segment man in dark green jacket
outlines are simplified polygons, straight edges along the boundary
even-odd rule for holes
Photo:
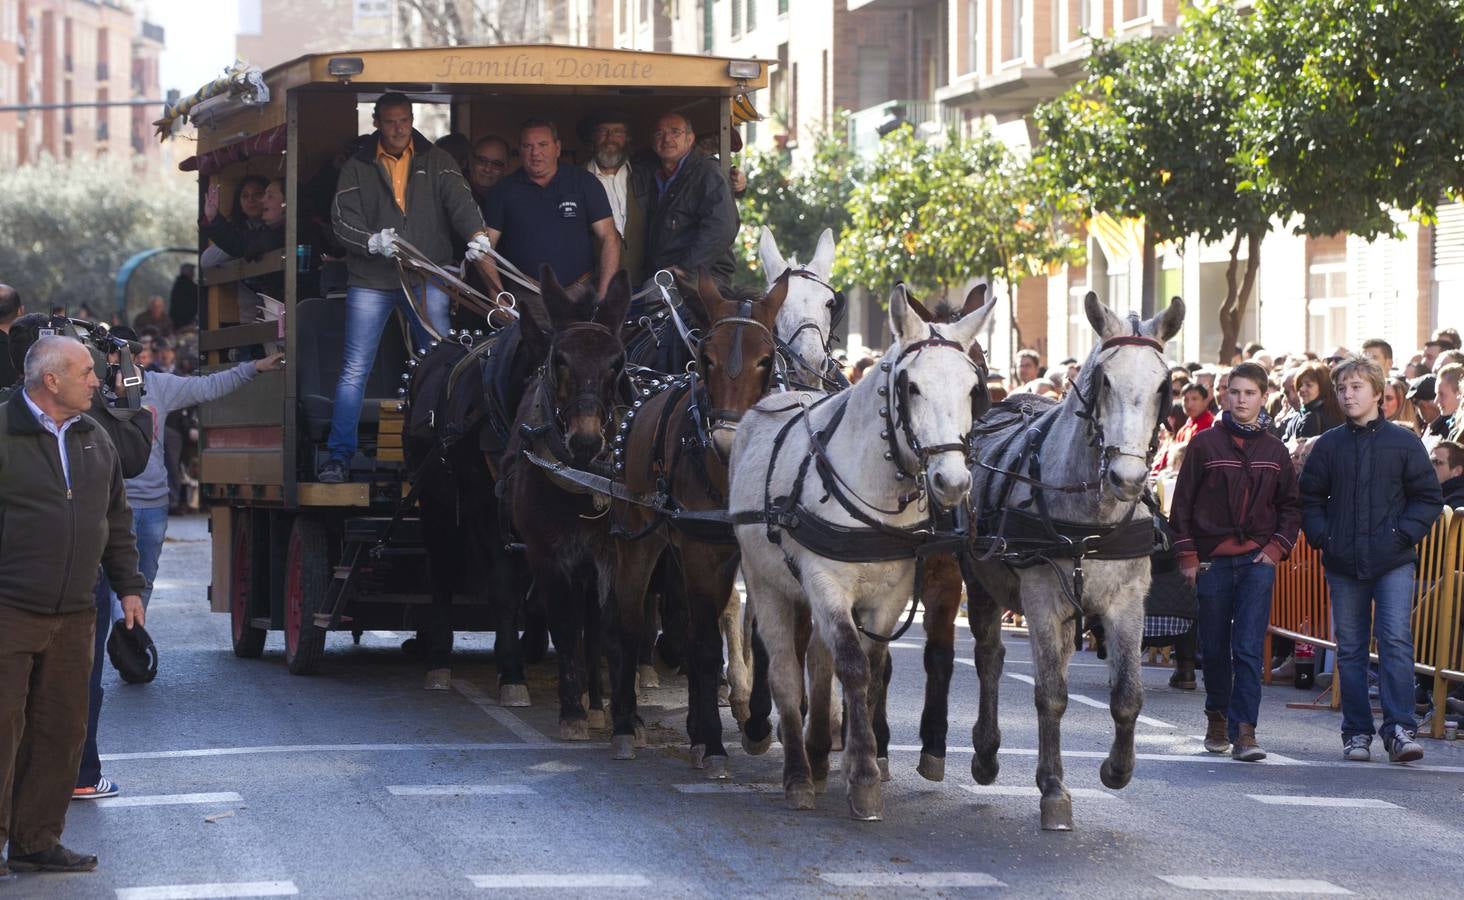
[[[78,340],[56,336],[39,339],[25,357],[25,388],[0,407],[0,640],[0,844],[9,841],[8,868],[18,871],[89,871],[97,865],[96,857],[72,852],[59,844],[86,730],[95,615],[93,593],[98,564],[103,566],[121,598],[127,628],[143,624],[142,579],[119,457],[107,433],[85,414],[98,387],[92,356]]]

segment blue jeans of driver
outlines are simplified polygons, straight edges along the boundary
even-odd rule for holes
[[[76,783],[77,787],[94,785],[102,778],[97,742],[97,730],[104,692],[102,686],[102,674],[107,661],[106,644],[113,622],[121,615],[115,610],[119,601],[112,591],[105,572],[101,570],[94,591],[96,622],[93,667],[91,672],[87,735]],[[132,507],[133,521],[139,557],[139,569],[148,585],[141,595],[145,609],[148,605],[168,524],[167,507]]]
[[[1198,574],[1196,584],[1199,611],[1198,632],[1203,654],[1203,667],[1207,710],[1221,710],[1227,715],[1230,742],[1237,740],[1239,724],[1257,725],[1261,693],[1261,673],[1263,644],[1271,609],[1275,568],[1270,564],[1252,561],[1256,553],[1213,558],[1209,567]]]
[[[348,288],[346,301],[347,307],[343,362],[334,400],[328,447],[331,459],[349,463],[357,449],[357,432],[365,391],[383,331],[394,309],[401,308],[410,324],[414,342],[419,350],[425,349],[429,341],[429,336],[403,291],[373,289],[353,286]],[[430,283],[426,287],[425,307],[432,326],[439,334],[446,334],[449,328],[449,298],[440,288]]]
[[[1372,637],[1377,639],[1379,662],[1379,693],[1384,719],[1380,733],[1386,733],[1397,724],[1411,733],[1418,727],[1413,714],[1414,659],[1410,617],[1415,575],[1412,564],[1405,564],[1372,579],[1359,579],[1333,572],[1326,572],[1334,622],[1343,717],[1341,730],[1344,740],[1358,734],[1372,735],[1375,730],[1368,690],[1369,648]]]

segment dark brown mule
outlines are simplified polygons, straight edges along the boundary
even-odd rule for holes
[[[521,537],[534,579],[534,596],[545,605],[559,665],[560,737],[566,740],[588,740],[590,721],[581,699],[587,691],[591,708],[603,722],[603,707],[599,682],[599,572],[595,564],[597,553],[603,558],[608,534],[604,505],[596,497],[558,481],[525,457],[525,453],[585,470],[605,469],[617,405],[623,404],[624,352],[619,333],[630,301],[629,281],[623,271],[615,276],[602,302],[570,300],[546,266],[542,273],[542,303],[528,298],[520,321],[525,351],[545,361],[526,389],[507,450],[501,459],[504,498],[514,531]],[[547,334],[535,316],[539,311],[552,328]]]
[[[697,511],[725,510],[728,480],[727,457],[739,419],[769,391],[777,347],[773,330],[788,289],[787,273],[777,280],[764,300],[751,293],[726,300],[704,271],[695,286],[679,286],[687,306],[701,321],[702,332],[694,372],[677,378],[652,379],[617,437],[616,474],[631,493],[662,496],[673,509]],[[632,738],[637,726],[635,682],[640,637],[647,614],[647,586],[663,554],[670,548],[679,564],[687,606],[688,731],[693,766],[707,769],[710,777],[727,777],[727,753],[723,744],[718,695],[723,657],[719,623],[733,590],[740,551],[728,525],[667,519],[644,506],[617,500],[611,506],[616,617],[609,641],[614,725],[613,750],[616,759],[634,758]]]

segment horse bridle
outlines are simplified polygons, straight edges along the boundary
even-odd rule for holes
[[[1087,421],[1090,435],[1089,445],[1100,449],[1098,485],[1102,484],[1108,468],[1116,460],[1125,456],[1141,460],[1148,467],[1157,448],[1160,428],[1167,410],[1170,387],[1167,370],[1165,378],[1159,390],[1161,400],[1147,450],[1142,453],[1106,441],[1102,424],[1098,393],[1103,382],[1103,364],[1115,354],[1111,353],[1106,357],[1101,356],[1095,360],[1087,374],[1089,390],[1086,396],[1079,390],[1074,391],[1079,408],[1074,414]],[[1164,344],[1159,339],[1141,334],[1137,315],[1130,313],[1129,317],[1132,334],[1109,337],[1100,346],[1100,354],[1111,350],[1115,352],[1122,347],[1134,346],[1147,348],[1159,354],[1162,362]]]
[[[555,372],[555,358],[560,338],[573,333],[591,331],[613,340],[617,339],[615,333],[605,326],[597,322],[578,322],[569,325],[555,334],[551,340],[549,353],[541,369],[540,405],[545,408],[545,423],[539,428],[552,427],[557,431],[554,452],[557,456],[564,448],[564,457],[568,456],[565,435],[567,428],[567,418],[574,413],[583,410],[592,411],[600,417],[606,448],[610,446],[610,432],[614,429],[609,406],[598,395],[579,394],[571,398],[564,408],[558,405],[558,384]],[[620,379],[626,377],[622,369]]]
[[[831,295],[825,306],[831,311],[829,331],[826,335],[817,321],[808,319],[798,325],[787,339],[774,336],[779,358],[785,369],[790,366],[808,373],[818,383],[809,387],[819,390],[840,390],[848,386],[848,382],[836,360],[832,356],[833,333],[846,313],[847,307],[846,295],[806,267],[788,269],[786,275],[811,281],[829,291]],[[794,351],[793,344],[801,333],[810,329],[814,331],[825,355],[822,370],[815,368]],[[782,380],[786,386],[801,387],[785,376]]]
[[[750,327],[763,334],[775,355],[778,345],[776,337],[769,328],[752,317],[753,300],[741,300],[737,315],[724,317],[714,322],[700,338],[697,343],[698,366],[701,367],[701,350],[714,333],[725,327],[734,327],[732,347],[725,364],[728,376],[736,380],[742,373],[744,362],[741,339],[743,329]],[[738,411],[713,407],[704,377],[697,380],[696,405],[702,412],[708,434],[723,430],[735,431],[744,413]],[[765,393],[768,386],[765,382],[761,393]]]

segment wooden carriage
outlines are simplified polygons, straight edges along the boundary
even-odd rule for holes
[[[369,106],[384,91],[403,91],[416,103],[418,128],[432,140],[451,130],[474,138],[496,133],[513,140],[519,122],[533,115],[557,122],[565,154],[562,165],[583,165],[589,155],[574,126],[591,111],[611,106],[631,119],[632,145],[644,146],[657,117],[672,109],[688,116],[700,133],[718,133],[724,165],[729,159],[732,122],[751,113],[745,94],[767,85],[767,63],[699,56],[537,45],[384,50],[304,56],[263,73],[269,97],[225,92],[196,104],[189,113],[198,129],[199,209],[209,183],[220,183],[225,214],[235,185],[249,174],[284,179],[287,211],[284,248],[261,259],[199,269],[202,292],[199,347],[206,372],[224,368],[266,346],[285,350],[286,369],[262,374],[236,393],[202,408],[201,478],[212,538],[211,609],[231,614],[233,649],[241,657],[260,656],[269,630],[284,631],[289,671],[308,674],[322,656],[326,630],[414,629],[416,611],[428,602],[425,555],[414,516],[407,510],[383,547],[378,542],[408,490],[402,451],[402,404],[398,394],[410,353],[404,322],[387,328],[368,385],[359,439],[372,463],[370,478],[337,485],[312,481],[326,439],[344,342],[345,295],[313,296],[311,229],[306,185],[357,133],[371,133]],[[284,289],[277,320],[241,323],[238,286],[243,281],[283,272]],[[489,630],[489,610],[464,589],[454,601],[453,624],[457,630]],[[369,546],[370,562],[348,580],[352,560]]]

